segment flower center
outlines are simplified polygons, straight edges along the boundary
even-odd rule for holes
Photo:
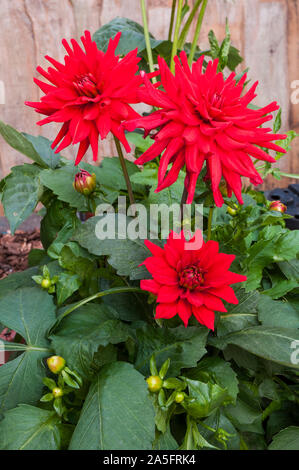
[[[182,270],[179,276],[179,285],[184,288],[189,290],[193,290],[204,283],[204,278],[203,274],[204,274],[202,269],[195,265],[192,265]]]
[[[73,83],[76,89],[82,97],[83,96],[87,96],[91,98],[95,98],[100,93],[97,87],[95,78],[94,77],[91,73],[87,73],[89,74],[83,76],[79,76]]]

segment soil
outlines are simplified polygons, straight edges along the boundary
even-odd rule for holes
[[[42,245],[40,241],[40,233],[39,229],[35,229],[29,232],[21,230],[17,230],[13,236],[9,231],[4,234],[0,234],[0,279],[5,277],[14,272],[19,272],[25,270],[28,266],[28,254],[33,249],[42,249]]]

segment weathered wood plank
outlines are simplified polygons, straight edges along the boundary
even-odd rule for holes
[[[64,54],[60,39],[73,37],[79,39],[85,29],[90,29],[92,33],[99,27],[117,16],[125,16],[141,23],[139,0],[1,0],[0,30],[1,34],[0,59],[0,80],[5,86],[5,104],[0,104],[1,119],[19,129],[35,134],[41,134],[53,139],[59,127],[52,124],[40,128],[34,124],[39,116],[23,104],[25,100],[37,100],[40,95],[32,80],[37,65],[48,66],[43,55],[48,54],[62,61]],[[283,129],[293,128],[299,132],[299,104],[291,103],[292,83],[299,79],[299,48],[298,39],[299,17],[299,0],[209,0],[205,20],[200,39],[201,48],[208,46],[207,33],[212,28],[220,39],[224,37],[226,16],[229,20],[233,43],[240,49],[245,58],[245,65],[250,67],[249,77],[254,80],[259,79],[259,105],[276,99],[283,108]],[[150,30],[158,39],[167,37],[172,0],[148,0],[148,14]],[[6,175],[12,166],[27,161],[0,139],[0,176]],[[286,171],[299,172],[299,138],[291,151],[278,165]],[[113,142],[109,139],[100,144],[100,156],[108,155],[114,152]],[[76,149],[67,149],[63,154],[72,159],[76,153]],[[268,187],[277,186],[278,182],[268,179],[266,183]],[[285,180],[281,184],[287,184],[291,180]],[[188,39],[192,39],[192,30]]]

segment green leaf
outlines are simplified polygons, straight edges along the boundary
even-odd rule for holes
[[[287,138],[282,140],[276,141],[275,143],[287,151],[288,151],[291,149],[291,145],[292,141],[299,135],[295,132],[296,131],[290,130],[285,134],[287,134]],[[285,154],[280,152],[276,152],[276,154],[275,159],[278,160]]]
[[[118,31],[122,33],[118,46],[115,54],[124,55],[136,48],[138,48],[138,53],[140,53],[146,49],[143,26],[127,18],[116,17],[111,22],[107,23],[94,33],[93,38],[100,50],[106,51],[107,49],[110,38],[114,38]],[[156,47],[164,41],[154,39],[152,35],[150,35],[150,41],[152,49]]]
[[[35,284],[31,277],[38,273],[38,269],[35,267],[26,270],[22,272],[12,273],[7,277],[0,280],[0,298],[7,295],[10,292],[15,292],[18,288],[23,287],[35,287]]]
[[[251,291],[258,287],[262,278],[263,270],[265,267],[274,262],[279,262],[291,260],[296,257],[299,245],[299,231],[291,231],[282,229],[278,226],[268,226],[260,232],[258,241],[250,247],[246,261],[247,271],[246,292]]]
[[[22,133],[25,138],[30,142],[46,166],[54,170],[59,165],[61,157],[59,153],[55,154],[53,149],[51,147],[52,142],[48,139],[42,136],[33,136],[26,133]]]
[[[4,191],[2,201],[4,208],[5,214],[8,219],[12,233],[14,233],[16,229],[34,210],[39,200],[42,191],[42,187],[39,182],[39,178],[26,174],[26,170],[25,168],[23,174],[19,171],[15,174],[13,173],[6,178]]]
[[[46,337],[46,333],[55,320],[55,308],[52,297],[38,287],[31,288],[22,288],[8,294],[0,298],[0,323],[13,330],[17,331],[26,341],[25,352],[12,361],[5,364],[0,367],[0,413],[5,410],[14,407],[20,403],[28,403],[33,404],[40,398],[43,386],[42,379],[45,373],[42,363],[42,359],[49,354],[49,343]]]
[[[269,450],[299,450],[299,426],[291,426],[285,429],[284,429],[274,436],[272,443],[268,447]]]
[[[236,291],[236,295],[239,301],[238,305],[226,304],[227,312],[222,314],[221,314],[219,323],[217,325],[217,331],[218,337],[221,337],[232,332],[241,330],[247,327],[252,326],[258,325],[257,312],[257,303],[259,298],[259,294],[257,291],[253,291],[246,293],[243,288],[237,288]]]
[[[81,284],[81,282],[77,274],[67,273],[69,272],[64,272],[59,275],[59,278],[57,284],[57,301],[58,305],[60,305],[67,299],[76,291],[78,290]]]
[[[218,357],[208,357],[199,362],[196,368],[191,369],[186,374],[188,378],[195,380],[203,380],[203,372],[211,376],[222,388],[226,389],[229,396],[235,402],[238,392],[238,382],[237,375],[231,367],[230,363],[225,361]]]
[[[277,299],[284,296],[289,292],[298,287],[298,281],[293,279],[293,280],[282,279],[280,278],[278,282],[273,285],[273,287],[262,292],[273,299]]]
[[[145,139],[142,134],[135,132],[131,132],[126,134],[126,136],[127,140],[135,146],[140,152],[144,153],[153,143],[153,141],[149,135]],[[134,176],[139,174],[140,173],[136,173]]]
[[[257,327],[248,328],[242,331],[236,332],[223,337],[224,338],[214,338],[210,340],[211,344],[222,349],[228,344],[232,344],[248,351],[255,355],[288,367],[299,369],[299,365],[291,363],[291,358],[293,350],[291,345],[295,341],[299,341],[299,331],[294,329],[260,326],[255,326]]]
[[[25,155],[35,162],[40,166],[47,169],[47,165],[38,153],[35,148],[29,140],[21,133],[17,131],[17,130],[1,121],[0,122],[0,133],[5,140],[11,147]]]
[[[137,345],[137,356],[135,364],[136,368],[145,374],[149,374],[149,365],[151,356],[154,352],[158,369],[169,357],[171,361],[168,376],[177,376],[182,368],[187,368],[196,366],[197,362],[202,358],[206,351],[205,346],[209,330],[204,327],[190,327],[186,328],[182,326],[175,328],[156,328],[146,325],[136,331]]]
[[[179,446],[175,439],[174,438],[171,433],[170,426],[168,425],[165,433],[163,433],[157,432],[157,435],[155,440],[153,444],[153,450],[177,450]]]
[[[103,367],[96,379],[91,386],[82,410],[79,421],[75,429],[70,445],[70,450],[151,450],[155,435],[154,410],[148,395],[146,383],[143,376],[134,369],[132,365],[122,362],[116,362]]]
[[[59,418],[56,413],[52,411],[48,411],[24,404],[22,404],[17,407],[6,412],[4,418],[0,423],[0,450],[58,450],[60,446],[60,436],[58,424]]]
[[[145,267],[138,267],[150,254],[142,239],[130,240],[122,230],[126,231],[128,226],[134,219],[123,215],[113,214],[107,214],[106,216],[100,217],[96,216],[89,219],[78,228],[73,238],[77,242],[91,253],[98,256],[108,256],[108,262],[116,270],[118,275],[123,276],[130,276],[131,279],[143,279],[150,276]],[[101,226],[104,232],[109,236],[113,236],[115,239],[101,239],[96,236],[96,232]]]
[[[299,311],[292,307],[290,303],[283,301],[276,301],[272,299],[266,295],[261,295],[258,304],[258,316],[261,323],[265,326],[273,327],[292,328],[299,328]]]
[[[202,382],[185,378],[186,382],[188,386],[189,394],[189,398],[184,400],[182,403],[183,408],[185,409],[188,414],[197,419],[209,416],[214,410],[224,404],[225,401],[227,401],[227,391],[216,384]]]
[[[94,358],[100,346],[106,347],[110,344],[117,344],[126,341],[129,335],[128,327],[122,322],[115,318],[109,307],[102,304],[90,304],[81,307],[71,314],[63,319],[55,333],[50,338],[52,341],[52,346],[56,353],[65,358],[69,368],[76,370],[79,374],[89,379],[93,377],[97,370]]]
[[[295,258],[295,259],[278,263],[278,265],[280,269],[286,277],[288,280],[294,279],[299,281],[299,260]]]
[[[276,115],[273,127],[273,133],[278,133],[281,127],[281,116],[282,110],[280,107]]]

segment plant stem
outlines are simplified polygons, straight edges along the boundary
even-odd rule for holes
[[[212,206],[209,211],[208,222],[208,233],[207,240],[210,240],[211,238],[212,225],[213,215],[214,208]]]
[[[148,28],[147,15],[145,3],[145,0],[140,0],[141,8],[142,12],[142,16],[144,31],[144,36],[146,45],[146,49],[148,58],[149,68],[151,73],[154,72],[154,67],[152,51],[150,40],[150,37]],[[152,78],[153,83],[156,83],[156,77]]]
[[[203,0],[196,0],[196,2],[194,5],[193,9],[192,9],[186,22],[179,37],[178,48],[180,49],[182,48],[184,44],[188,33],[192,22],[197,11],[202,1]]]
[[[197,44],[199,37],[202,24],[208,0],[203,0],[203,2],[198,18],[195,32],[188,60],[190,67],[193,61],[196,49]]]
[[[175,12],[176,4],[176,0],[173,0],[172,3],[171,16],[170,23],[169,27],[168,40],[171,41],[172,34],[174,21]]]
[[[182,16],[183,0],[178,0],[178,5],[176,19],[176,23],[175,27],[173,43],[172,50],[170,68],[172,73],[174,72],[175,68],[174,58],[177,53],[178,45],[179,31],[181,23]]]
[[[114,139],[116,147],[120,161],[123,173],[126,182],[130,203],[132,205],[136,204],[135,203],[133,192],[129,176],[126,165],[125,160],[121,146],[121,145],[118,139],[114,136]]]
[[[180,206],[181,223],[182,226],[184,214],[183,213],[184,206],[186,203],[187,198],[188,194],[188,191],[186,187],[185,186],[182,195]]]
[[[71,306],[71,307],[58,317],[56,322],[51,331],[57,327],[61,321],[61,320],[74,311],[80,307],[93,300],[103,297],[107,295],[120,293],[135,292],[141,293],[148,294],[148,292],[142,290],[138,287],[115,287],[117,288],[113,288],[103,291],[99,292],[76,303],[76,304]]]

